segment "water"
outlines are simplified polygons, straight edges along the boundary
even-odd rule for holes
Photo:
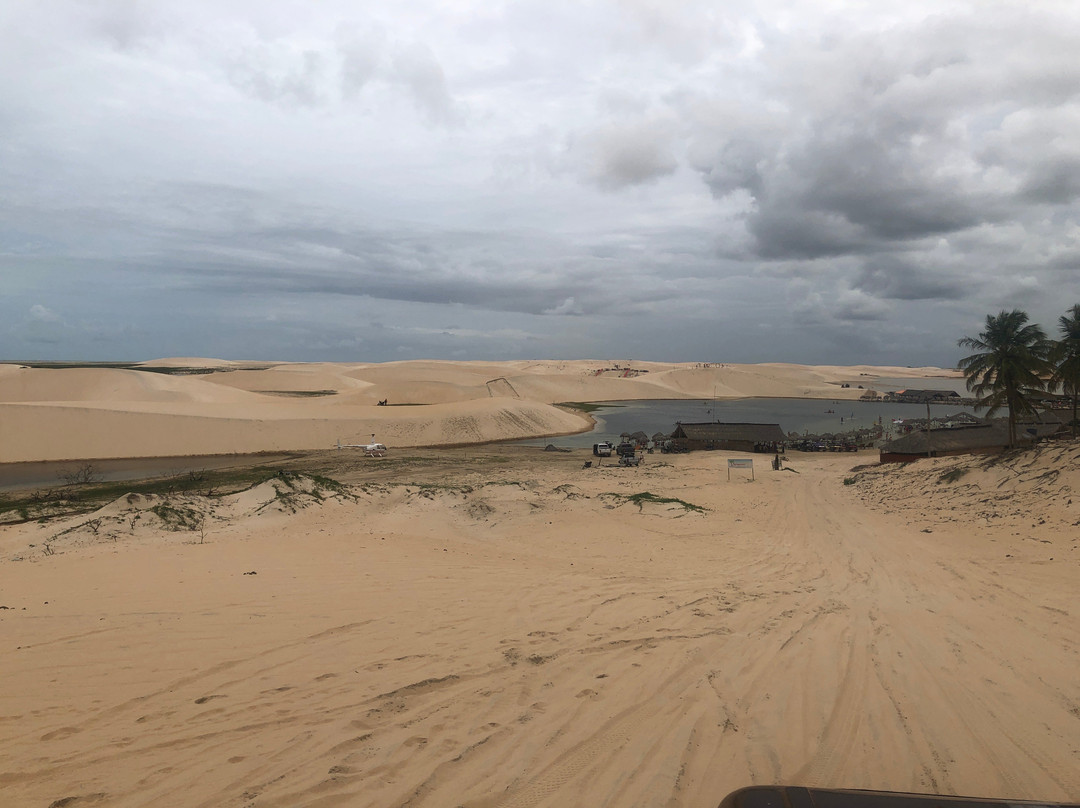
[[[609,402],[591,414],[597,422],[592,431],[564,437],[520,441],[522,445],[544,446],[549,443],[570,447],[587,447],[604,440],[618,442],[620,433],[642,431],[651,436],[659,431],[670,435],[677,422],[777,423],[785,433],[834,433],[871,427],[880,421],[886,429],[892,427],[894,419],[926,418],[926,404],[912,404],[798,399],[753,398],[727,401],[679,400],[652,400]],[[931,417],[939,417],[963,412],[977,414],[971,407],[931,405]]]

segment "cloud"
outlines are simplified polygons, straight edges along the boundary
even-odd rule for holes
[[[568,297],[561,303],[554,307],[543,311],[544,314],[557,315],[579,315],[583,313],[573,297]]]
[[[881,321],[885,320],[890,311],[889,306],[882,301],[854,290],[850,290],[840,294],[836,301],[834,312],[837,319],[843,321]]]
[[[341,61],[340,70],[341,92],[343,98],[349,101],[355,99],[368,83],[376,78],[385,57],[386,43],[386,32],[380,28],[363,30],[356,26],[341,26],[336,35],[336,46]]]
[[[853,281],[856,290],[884,299],[915,301],[922,300],[957,300],[963,298],[968,291],[968,284],[961,278],[955,277],[946,269],[917,267],[911,261],[895,256],[888,255],[867,259]]]
[[[1023,304],[1037,322],[1050,323],[1080,295],[1080,64],[1075,55],[1080,13],[1068,3],[978,4],[962,0],[894,4],[625,0],[575,4],[407,1],[373,7],[337,0],[304,7],[282,0],[87,3],[13,4],[0,31],[0,269],[6,281],[0,311],[12,341],[69,356],[80,351],[251,354],[318,358],[441,355],[464,350],[495,358],[500,344],[481,335],[527,332],[506,341],[506,351],[618,355],[625,349],[670,358],[726,351],[725,360],[953,362],[956,337],[999,309]],[[403,327],[387,339],[374,321]]]
[[[234,85],[243,92],[258,100],[268,103],[312,107],[327,103],[324,87],[328,81],[326,59],[321,53],[310,49],[297,49],[284,42],[264,43],[250,47],[230,66],[229,75]]]
[[[39,304],[35,304],[30,308],[28,320],[32,322],[51,323],[57,323],[61,322],[61,318],[56,313],[45,307]]]
[[[616,191],[632,186],[650,183],[674,173],[678,166],[674,151],[674,131],[670,122],[660,119],[647,119],[629,123],[610,124],[576,136],[570,145],[571,158],[577,162],[577,170],[586,181],[605,191]]]
[[[399,47],[393,57],[389,77],[408,89],[415,104],[429,123],[441,125],[451,125],[460,122],[461,113],[451,96],[444,70],[428,46],[418,43]]]
[[[10,332],[17,341],[34,345],[56,345],[61,344],[72,337],[75,330],[63,320],[61,316],[52,310],[40,304],[34,304],[29,309],[22,320],[13,324],[10,328]]]
[[[1058,85],[1057,69],[1076,73],[1049,53],[1045,62],[1025,62],[1017,75],[1007,75],[997,47],[1016,20],[958,16],[870,34],[836,35],[829,49],[805,40],[775,51],[769,59],[783,81],[764,88],[747,123],[734,122],[727,137],[723,126],[705,134],[692,153],[695,167],[718,197],[744,189],[755,201],[747,222],[759,255],[766,259],[814,258],[888,249],[912,241],[960,231],[1012,217],[1020,206],[1017,192],[1049,202],[1066,202],[1075,195],[1074,180],[1060,169],[1071,166],[1072,154],[1015,148],[1025,127],[1014,121],[1017,88],[1039,93],[1046,105],[1073,105],[1073,96],[1047,89]],[[1026,16],[1022,26],[1031,34],[1062,48],[1051,18],[1032,23]],[[1064,126],[1042,125],[1064,134]],[[1056,117],[1073,118],[1060,108]]]

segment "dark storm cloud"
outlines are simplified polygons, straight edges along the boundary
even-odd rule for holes
[[[1064,203],[1073,200],[1080,185],[1075,162],[1050,149],[1028,150],[1019,141],[1032,133],[1066,135],[1058,106],[1074,105],[1076,84],[1062,78],[1062,71],[1080,82],[1080,68],[1063,57],[1067,42],[1050,19],[1003,17],[945,19],[871,35],[837,36],[828,48],[803,42],[771,57],[778,70],[763,87],[773,113],[756,112],[748,126],[733,119],[728,137],[720,130],[705,134],[715,140],[711,150],[699,141],[692,160],[713,192],[720,198],[741,190],[754,200],[746,222],[763,259],[809,259],[897,249],[909,242],[941,236],[1026,215],[1026,202]],[[1026,34],[1048,47],[1041,57],[1017,49],[1017,37]],[[1026,114],[1038,120],[1023,125],[1011,119],[1030,101],[1046,106]],[[1001,47],[1020,59],[1001,58]]]
[[[184,287],[229,294],[361,296],[383,300],[465,305],[485,310],[543,315],[579,315],[600,313],[616,303],[628,312],[644,301],[658,303],[682,294],[676,287],[642,289],[629,262],[620,263],[612,256],[628,257],[625,249],[607,249],[595,256],[564,246],[560,249],[568,258],[557,268],[551,267],[552,243],[543,239],[548,256],[538,255],[535,240],[527,235],[444,232],[425,234],[342,232],[326,229],[283,228],[242,233],[232,228],[226,237],[176,245],[164,255],[149,259],[150,265],[181,282]]]
[[[958,231],[1007,216],[1002,195],[978,187],[977,179],[952,170],[933,153],[939,149],[923,146],[908,125],[891,129],[854,111],[858,119],[839,123],[823,120],[809,120],[809,131],[796,130],[776,151],[758,152],[746,143],[725,145],[716,163],[702,167],[705,180],[720,197],[744,189],[754,200],[755,208],[747,218],[761,258],[812,258],[881,249],[899,243]]]
[[[944,269],[919,267],[901,258],[890,255],[865,260],[861,269],[853,281],[854,288],[884,299],[903,300],[960,300],[968,291],[966,283],[960,278],[953,277]]]
[[[1050,159],[1040,165],[1031,168],[1021,183],[1020,192],[1023,197],[1032,202],[1048,205],[1062,205],[1076,201],[1080,194],[1080,155]]]

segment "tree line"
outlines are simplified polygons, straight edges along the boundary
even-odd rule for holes
[[[1037,415],[1036,402],[1046,394],[1060,390],[1072,400],[1072,435],[1077,436],[1077,408],[1080,395],[1080,304],[1075,304],[1059,320],[1060,340],[1050,339],[1040,326],[1030,323],[1026,312],[1015,310],[987,316],[984,330],[976,337],[964,337],[957,342],[960,347],[974,350],[972,354],[960,360],[958,366],[966,378],[966,386],[977,398],[976,408],[986,408],[990,417],[1007,407],[1009,446],[1015,446],[1017,421],[1023,415]]]

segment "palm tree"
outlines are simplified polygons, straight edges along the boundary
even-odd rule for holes
[[[973,354],[960,360],[959,366],[966,376],[967,389],[977,396],[977,408],[988,408],[987,416],[992,416],[1004,407],[1008,408],[1009,447],[1016,445],[1016,425],[1018,417],[1023,414],[1037,414],[1031,398],[1044,389],[1055,369],[1049,360],[1051,345],[1042,329],[1037,325],[1028,323],[1028,315],[1021,310],[1003,311],[996,315],[987,315],[985,329],[977,338],[965,337],[958,341],[958,346],[976,350]]]
[[[1055,386],[1061,385],[1063,392],[1072,398],[1072,418],[1071,423],[1074,437],[1077,437],[1077,406],[1080,395],[1080,304],[1076,304],[1068,310],[1069,314],[1059,317],[1059,325],[1062,339],[1055,344],[1052,360],[1056,366],[1052,381]]]

